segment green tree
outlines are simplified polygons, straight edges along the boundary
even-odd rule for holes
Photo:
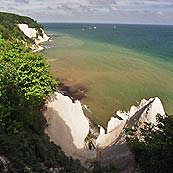
[[[68,173],[82,173],[86,170],[81,166],[80,161],[67,157],[60,147],[51,142],[48,136],[44,132],[46,125],[46,121],[43,116],[42,112],[44,101],[48,98],[50,94],[56,90],[57,84],[53,78],[49,70],[49,65],[43,55],[39,53],[32,53],[29,47],[26,46],[26,42],[31,44],[32,40],[27,38],[18,28],[17,24],[21,23],[25,23],[32,27],[37,29],[41,33],[42,26],[32,19],[28,17],[18,16],[19,15],[4,13],[0,12],[0,172],[18,173],[31,172],[39,173],[42,172],[49,173],[53,172]]]
[[[21,40],[25,40],[27,42],[32,42],[32,39],[27,38],[19,28],[17,25],[18,24],[24,23],[25,24],[29,24],[27,25],[31,28],[36,28],[41,36],[42,33],[41,28],[43,28],[43,26],[32,19],[26,16],[21,16],[14,14],[7,13],[3,12],[0,12],[0,31],[3,37],[3,38],[7,39],[12,40],[17,38]]]
[[[19,128],[21,128],[22,124],[34,118],[34,110],[38,109],[46,98],[56,89],[56,83],[53,79],[49,71],[49,66],[42,54],[35,54],[30,51],[28,47],[24,47],[19,41],[13,42],[7,41],[1,38],[0,41],[0,110],[1,116],[0,122],[1,126],[11,133],[17,133]],[[10,127],[13,125],[15,125],[17,129]]]
[[[55,81],[52,77],[49,70],[49,65],[46,61],[44,56],[41,54],[32,53],[29,48],[25,46],[20,42],[14,39],[13,41],[5,40],[0,37],[0,157],[4,157],[10,162],[5,165],[0,158],[0,172],[4,173],[4,167],[8,167],[8,172],[12,173],[35,172],[35,173],[46,172],[79,173],[84,172],[84,168],[80,165],[80,162],[71,158],[67,157],[60,147],[52,143],[44,132],[46,122],[42,114],[42,109],[44,101],[48,98],[50,94],[56,90],[57,83]]]
[[[173,116],[169,116],[167,115],[164,119],[162,116],[158,115],[157,120],[158,124],[155,126],[150,125],[152,124],[145,124],[144,128],[140,129],[141,133],[141,134],[136,135],[136,132],[137,128],[128,132],[128,136],[127,140],[130,147],[135,156],[135,158],[142,172],[151,173],[172,173],[173,171]]]

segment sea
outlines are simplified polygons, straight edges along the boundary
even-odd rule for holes
[[[45,54],[50,65],[51,70],[55,78],[60,79],[74,91],[77,87],[84,96],[81,100],[82,104],[86,104],[91,113],[89,116],[94,122],[105,127],[111,116],[116,116],[116,111],[120,110],[124,111],[128,111],[132,105],[138,105],[141,99],[148,99],[152,97],[158,97],[162,100],[165,110],[168,114],[173,114],[173,26],[157,25],[140,25],[118,24],[104,24],[82,23],[43,23],[46,32],[50,35],[51,39],[43,53]]]

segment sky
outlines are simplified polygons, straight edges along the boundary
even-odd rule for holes
[[[94,22],[103,23],[127,23],[150,24],[169,24],[173,25],[173,0],[0,0],[0,11],[9,12],[29,16],[40,22],[89,22],[96,23]]]

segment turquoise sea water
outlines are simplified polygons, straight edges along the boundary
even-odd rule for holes
[[[49,43],[52,48],[48,49],[44,52],[46,54],[51,65],[51,68],[55,76],[63,78],[66,83],[72,87],[83,86],[87,88],[86,97],[82,102],[86,103],[89,106],[93,113],[92,118],[97,122],[104,125],[109,118],[117,110],[122,109],[128,110],[130,106],[136,104],[136,102],[143,98],[148,98],[156,96],[161,98],[165,106],[168,113],[173,113],[173,26],[140,25],[110,24],[82,24],[44,23],[44,27],[49,34],[54,34],[53,41]]]

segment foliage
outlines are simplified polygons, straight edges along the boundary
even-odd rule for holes
[[[29,27],[34,28],[35,28],[40,32],[38,33],[42,33],[40,28],[43,28],[43,26],[32,19],[28,17],[24,16],[20,16],[15,14],[6,13],[4,12],[0,12],[0,33],[2,34],[3,38],[13,40],[11,39],[17,38],[21,40],[23,40],[31,42],[33,40],[29,40],[20,30],[17,25],[18,24],[24,23],[29,25]]]
[[[24,35],[18,28],[16,24],[19,23],[27,23],[31,27],[39,28],[41,26],[31,19],[27,17],[22,17],[17,15],[4,13],[0,13],[0,172],[19,173],[41,173],[39,172],[51,173],[55,172],[62,173],[81,173],[85,171],[78,160],[74,160],[70,157],[67,157],[60,147],[51,142],[47,135],[43,132],[46,126],[46,121],[42,114],[44,102],[54,90],[55,92],[57,84],[50,73],[49,69],[49,65],[42,54],[37,53],[32,53],[28,47],[23,44]]]
[[[173,116],[168,116],[168,115],[164,118],[161,116],[159,114],[157,119],[158,123],[156,126],[151,126],[151,124],[146,124],[144,128],[141,129],[141,132],[140,137],[136,135],[136,129],[129,132],[128,141],[128,143],[131,149],[135,156],[135,158],[140,168],[143,172],[150,173],[165,173],[165,172],[169,173],[173,172]]]
[[[45,120],[44,120],[42,115],[37,113],[37,118],[35,118],[35,121],[28,123],[28,127],[26,128],[27,132],[23,138],[19,135],[8,135],[5,133],[0,133],[0,155],[3,156],[7,157],[11,164],[8,168],[10,173],[19,173],[28,172],[41,173],[43,172],[52,173],[56,171],[60,173],[80,173],[84,172],[84,168],[81,166],[79,161],[77,159],[76,161],[71,158],[68,158],[58,145],[57,147],[54,143],[53,143],[49,141],[49,139],[44,133],[44,128]],[[2,172],[1,170],[0,168],[0,172]]]
[[[22,132],[23,131],[21,127],[23,123],[27,122],[28,119],[32,119],[33,114],[33,110],[39,107],[42,103],[56,88],[56,83],[53,79],[49,71],[49,66],[45,60],[42,54],[35,54],[31,52],[28,48],[23,46],[20,42],[15,42],[5,41],[4,39],[0,39],[0,98],[1,102],[0,103],[0,110],[1,114],[0,125],[4,127],[4,129],[10,133],[17,133],[20,128]],[[10,126],[15,124],[15,128]]]
[[[5,156],[14,164],[9,172],[50,172],[54,170],[59,170],[59,172],[79,172],[82,168],[79,162],[67,157],[61,149],[54,144],[50,142],[48,137],[44,133],[45,122],[41,114],[40,109],[44,100],[56,89],[56,84],[49,71],[49,67],[42,54],[33,54],[28,48],[24,46],[18,41],[14,42],[7,41],[1,38],[0,41],[0,155]]]
[[[121,171],[113,165],[111,164],[110,164],[107,166],[102,165],[100,161],[97,161],[91,164],[93,165],[91,167],[92,173],[117,173]]]

